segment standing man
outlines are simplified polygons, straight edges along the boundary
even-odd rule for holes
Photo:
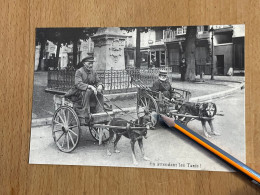
[[[186,62],[185,58],[182,58],[180,65],[181,80],[181,81],[185,81],[186,68],[187,68]]]
[[[78,96],[77,101],[74,102],[74,108],[76,112],[77,113],[81,123],[88,123],[90,119],[90,113],[104,112],[104,104],[102,90],[103,92],[103,86],[97,74],[93,69],[93,64],[94,60],[93,57],[87,57],[82,60],[83,67],[80,68],[76,71],[75,76],[75,85],[74,87],[76,92],[75,95]]]

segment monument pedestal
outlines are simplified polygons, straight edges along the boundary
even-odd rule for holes
[[[93,66],[95,70],[109,70],[112,68],[115,70],[121,70],[125,69],[125,59],[124,54],[125,42],[127,37],[126,35],[122,35],[121,32],[120,28],[114,27],[110,27],[112,28],[100,28],[97,33],[96,35],[91,37],[94,43],[94,57],[95,61]]]

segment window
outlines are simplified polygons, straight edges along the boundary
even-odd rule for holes
[[[232,27],[232,25],[214,25],[213,28],[215,29],[219,29]]]
[[[164,35],[163,39],[172,39],[174,37],[173,32],[172,30],[164,30]]]
[[[134,52],[130,52],[128,53],[129,55],[129,59],[134,59]]]
[[[161,62],[161,65],[164,66],[165,64],[165,51],[161,51],[161,60],[160,58]]]
[[[152,67],[156,67],[159,68],[161,66],[165,66],[165,51],[162,51],[158,50],[156,51],[152,51],[150,54],[150,64]]]
[[[147,68],[148,66],[149,55],[148,51],[142,51],[141,54],[141,67],[143,67]]]
[[[204,30],[204,26],[197,26],[197,32],[203,32]]]
[[[187,26],[182,26],[181,28],[177,28],[177,35],[182,35],[186,34]]]
[[[152,52],[151,53],[150,64],[153,65],[156,63],[156,52],[154,51]]]
[[[163,30],[156,30],[155,32],[156,38],[156,42],[161,41],[162,38],[163,40]]]

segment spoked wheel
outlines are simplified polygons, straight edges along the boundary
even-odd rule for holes
[[[69,152],[73,151],[76,147],[79,141],[80,135],[80,123],[78,117],[76,113],[71,107],[65,106],[61,106],[55,111],[52,122],[52,134],[55,142],[57,146],[61,151],[65,152]]]
[[[97,141],[99,141],[100,135],[100,131],[103,130],[102,142],[105,141],[107,141],[109,138],[109,130],[108,128],[104,128],[96,127],[89,126],[89,130],[93,138]]]
[[[138,118],[144,115],[146,113],[143,111],[147,110],[152,116],[158,114],[159,114],[159,109],[157,103],[153,97],[148,94],[144,96],[138,96],[137,101],[137,114]],[[157,117],[157,116],[153,117],[152,118],[152,122],[154,127],[158,122]]]

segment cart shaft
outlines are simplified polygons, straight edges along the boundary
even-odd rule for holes
[[[94,124],[93,127],[102,128],[106,128],[117,129],[121,129],[125,130],[128,128],[125,126],[114,126],[102,124]],[[144,130],[148,128],[144,127],[129,127],[129,129],[134,130]]]
[[[193,115],[178,114],[172,113],[172,115],[177,116],[190,118],[201,119],[208,120],[212,120],[215,118],[211,117],[201,117]]]

